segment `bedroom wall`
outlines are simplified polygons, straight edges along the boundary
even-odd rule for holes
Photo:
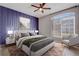
[[[1,38],[1,25],[0,27],[0,40]],[[1,17],[1,6],[0,8],[0,19]],[[0,26],[1,24],[1,19],[0,21]]]
[[[55,13],[53,13],[49,15],[39,18],[39,34],[41,34],[45,35],[49,37],[52,37],[54,35],[51,35],[53,27],[53,22],[52,24],[51,18],[53,18],[53,16],[64,13],[73,12],[75,12],[76,15],[74,16],[76,16],[75,21],[76,25],[75,23],[75,31],[78,35],[79,33],[79,7],[74,7],[76,8],[73,8],[65,10]],[[58,40],[60,40],[59,38]]]
[[[0,7],[0,44],[5,44],[5,39],[7,35],[7,32],[9,29],[14,30],[18,30],[19,28],[19,17],[22,17],[29,18],[31,22],[31,29],[36,29],[37,31],[38,27],[38,18],[25,14],[11,9],[1,6]]]
[[[51,36],[51,29],[52,27],[51,16],[47,15],[49,16],[47,16],[40,18],[39,19],[39,34],[45,35],[49,37]]]

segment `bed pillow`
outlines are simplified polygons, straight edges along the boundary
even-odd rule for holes
[[[15,40],[18,41],[20,37],[19,36],[15,36]]]
[[[25,37],[29,36],[29,33],[21,33],[21,37]]]
[[[15,35],[15,40],[18,41],[20,39],[18,38],[22,38],[21,37],[20,33],[17,32],[13,35]]]
[[[32,34],[30,31],[29,35],[32,36],[38,35],[37,34],[33,32]]]

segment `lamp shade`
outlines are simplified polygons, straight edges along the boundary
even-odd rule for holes
[[[35,33],[38,33],[38,30],[35,30]]]
[[[13,32],[14,31],[10,30],[9,29],[8,34],[13,34]]]

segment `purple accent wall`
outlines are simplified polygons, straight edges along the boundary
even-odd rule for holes
[[[7,30],[11,29],[14,30],[18,30],[19,28],[19,17],[22,17],[29,18],[31,22],[31,29],[35,29],[38,30],[38,18],[25,14],[11,9],[1,6],[0,7],[0,44],[5,44],[5,39],[7,34]]]
[[[0,40],[1,38],[1,25],[0,27]],[[1,6],[0,8],[0,19],[1,17]],[[0,26],[1,24],[1,19],[0,21]],[[0,41],[1,43],[1,39]]]

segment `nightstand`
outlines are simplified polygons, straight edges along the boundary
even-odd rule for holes
[[[15,43],[15,38],[11,37],[7,37],[6,40],[6,44],[11,44]]]

